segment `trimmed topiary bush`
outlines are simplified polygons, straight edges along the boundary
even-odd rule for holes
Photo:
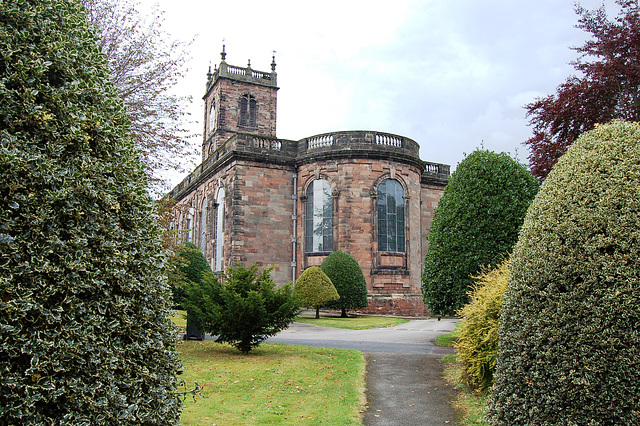
[[[509,262],[505,260],[496,268],[474,277],[476,284],[469,294],[470,302],[457,312],[463,319],[457,328],[458,337],[454,344],[458,354],[458,359],[463,365],[467,381],[471,387],[486,392],[491,386],[493,382],[498,344],[498,336],[500,312],[503,295],[506,289],[509,276]]]
[[[617,121],[581,135],[553,168],[529,210],[511,258],[511,278],[503,300],[495,381],[488,409],[491,422],[497,425],[531,424],[542,425],[628,425],[640,423],[640,281],[640,124]]]
[[[316,319],[319,319],[319,310],[321,306],[327,302],[340,299],[335,287],[327,275],[316,265],[305,270],[300,276],[296,282],[294,289],[294,293],[298,300],[301,306],[311,306],[316,308]]]
[[[450,179],[437,206],[428,239],[429,243],[422,280],[422,290],[425,303],[434,315],[452,315],[468,302],[468,292],[473,283],[472,275],[476,275],[484,268],[494,268],[509,252],[518,239],[518,232],[530,203],[536,195],[539,185],[527,169],[505,153],[497,153],[479,148],[461,161]]]
[[[258,275],[258,265],[254,264],[249,268],[240,265],[228,269],[220,280],[213,273],[205,273],[201,283],[186,282],[187,298],[184,302],[185,308],[194,315],[196,321],[203,331],[218,336],[216,341],[229,343],[245,354],[268,338],[287,328],[294,320],[299,311],[299,307],[290,283],[276,289],[268,268]]]
[[[345,252],[341,251],[337,251],[331,253],[323,262],[321,266],[322,271],[328,276],[335,287],[339,295],[338,300],[328,302],[325,307],[341,309],[341,317],[347,318],[346,310],[363,308],[368,305],[366,281],[358,263],[352,256]]]
[[[109,78],[109,70],[80,6],[71,0],[11,1],[0,1],[0,415],[1,425],[178,424],[181,403],[176,399],[176,374],[181,365],[175,350],[176,328],[168,318],[170,293],[162,271],[164,258],[151,200],[146,192],[146,178],[130,136],[125,111]]]

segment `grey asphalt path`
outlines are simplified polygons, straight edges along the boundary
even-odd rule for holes
[[[429,425],[455,425],[455,418],[451,403],[455,392],[442,378],[443,366],[439,360],[444,354],[453,353],[453,349],[434,345],[434,341],[437,336],[452,331],[455,327],[455,319],[426,319],[412,321],[395,327],[365,330],[350,330],[316,326],[311,324],[295,323],[287,329],[267,341],[274,343],[296,344],[309,346],[354,349],[364,352],[367,360],[366,374],[367,388],[367,409],[364,416],[364,425],[391,425],[396,426]]]

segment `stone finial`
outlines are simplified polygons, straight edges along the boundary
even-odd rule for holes
[[[271,68],[272,72],[275,72],[276,67],[275,56],[276,51],[274,50],[271,52],[273,53],[272,58]]]
[[[224,38],[223,40],[223,46],[221,54],[221,58],[223,62],[225,61],[226,57],[226,53],[225,49]]]
[[[209,64],[207,75],[207,80],[210,81],[212,79],[211,64]]]
[[[250,59],[248,59],[248,63],[247,68],[251,69],[249,68],[251,68],[251,64]]]

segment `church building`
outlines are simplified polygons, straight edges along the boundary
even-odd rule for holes
[[[220,64],[207,75],[202,153],[202,163],[168,194],[175,202],[172,227],[183,231],[183,238],[197,245],[216,272],[238,263],[250,265],[256,262],[263,268],[274,266],[271,277],[279,284],[294,281],[306,267],[319,266],[331,252],[339,250],[349,253],[358,261],[366,279],[370,305],[361,312],[416,316],[428,315],[422,300],[421,280],[428,235],[435,208],[449,179],[450,166],[420,160],[418,143],[406,137],[377,131],[338,131],[295,140],[280,139],[276,136],[277,80],[275,56],[269,73],[227,64],[224,46]]]

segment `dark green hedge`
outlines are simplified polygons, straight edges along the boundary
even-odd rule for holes
[[[109,79],[108,68],[87,25],[82,11],[75,1],[6,1],[0,4],[0,424],[38,425],[49,424],[176,424],[181,407],[175,396],[175,376],[180,364],[175,351],[175,328],[168,318],[168,287],[162,275],[164,259],[151,201],[146,192],[146,179],[130,137],[124,110]]]
[[[176,282],[171,283],[172,297],[174,307],[182,309],[182,305],[183,301],[187,296],[185,288],[185,282],[190,281],[200,283],[205,273],[212,273],[211,268],[204,255],[196,245],[187,241],[180,248],[174,261],[176,273]]]
[[[463,160],[452,175],[436,208],[428,239],[429,245],[425,260],[422,289],[425,303],[434,315],[452,315],[468,301],[467,293],[473,283],[472,275],[478,274],[482,267],[492,268],[498,265],[508,254],[518,237],[518,233],[528,207],[537,192],[539,185],[527,169],[505,153],[497,153],[479,148]]]
[[[511,258],[511,279],[503,300],[495,381],[489,407],[491,423],[499,425],[529,424],[544,425],[640,425],[640,281],[640,124],[615,122],[582,135],[552,169],[528,212],[518,241]]]
[[[366,281],[363,273],[357,261],[348,253],[341,251],[337,251],[330,254],[323,262],[321,266],[322,271],[330,278],[340,297],[338,300],[328,302],[325,306],[332,308],[337,308],[342,310],[342,316],[346,318],[346,309],[354,309],[363,308],[368,306]]]

